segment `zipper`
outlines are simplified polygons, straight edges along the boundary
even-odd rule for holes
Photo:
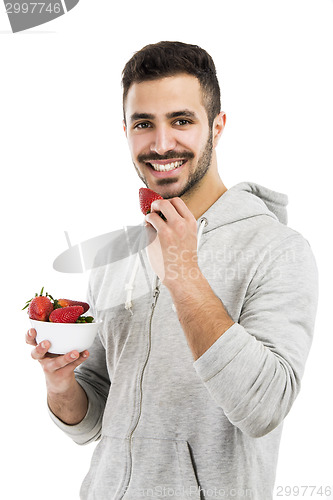
[[[132,450],[131,452],[132,444],[132,438],[135,431],[139,423],[141,415],[142,405],[142,398],[143,396],[142,385],[144,373],[148,362],[151,350],[151,329],[154,312],[156,305],[160,292],[160,282],[158,276],[156,276],[154,290],[152,298],[151,306],[151,310],[149,322],[148,337],[148,347],[146,356],[140,375],[140,384],[139,389],[140,395],[139,406],[139,410],[136,421],[130,433],[128,438],[129,444],[129,451],[130,457],[129,472],[128,476],[127,485],[122,492],[124,492],[120,499],[124,497],[130,481],[132,473]]]

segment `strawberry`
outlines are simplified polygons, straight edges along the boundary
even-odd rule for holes
[[[30,319],[41,321],[48,321],[50,313],[53,311],[54,307],[53,303],[50,299],[54,300],[47,292],[45,296],[43,294],[44,286],[39,295],[36,293],[34,298],[27,301],[25,305],[22,310],[28,307],[28,314]]]
[[[84,302],[77,301],[66,299],[60,298],[62,299],[57,299],[57,307],[59,306],[61,307],[74,306],[74,305],[83,307],[83,313],[87,312],[90,307],[88,303]]]
[[[53,310],[49,317],[49,322],[60,323],[75,323],[83,312],[83,306],[70,305],[72,306],[68,306],[59,308]]]
[[[89,304],[85,302],[74,301],[67,299],[54,299],[50,294],[46,293],[44,297],[43,293],[44,287],[43,287],[39,295],[36,293],[34,298],[27,301],[23,309],[28,308],[29,318],[41,321],[48,321],[58,323],[91,323],[95,319],[91,316],[80,316],[90,308]]]
[[[139,194],[140,206],[141,210],[144,215],[148,214],[151,210],[151,206],[152,202],[158,199],[163,199],[163,197],[156,193],[152,190],[147,188],[140,188],[139,190]]]
[[[53,309],[53,305],[51,301],[48,297],[44,296],[37,296],[30,302],[28,310],[28,314],[30,319],[41,321],[48,321],[49,316]]]

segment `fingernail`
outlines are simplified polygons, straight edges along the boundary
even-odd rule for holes
[[[27,330],[29,331],[27,333],[30,338],[31,336],[31,330]]]
[[[44,350],[46,347],[46,343],[44,341],[41,343],[41,346]]]
[[[74,353],[71,353],[70,357],[73,359],[76,359],[77,357],[78,356]]]

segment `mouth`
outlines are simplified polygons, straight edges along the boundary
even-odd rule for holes
[[[158,161],[154,160],[151,162],[146,162],[146,164],[150,166],[154,171],[159,172],[169,172],[175,170],[180,167],[185,163],[188,161],[186,160],[179,159],[171,161],[169,160],[160,160]]]

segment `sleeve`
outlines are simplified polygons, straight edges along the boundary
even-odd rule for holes
[[[300,383],[312,341],[318,296],[318,281],[316,264],[308,242],[297,233],[283,241],[277,249],[267,251],[256,272],[248,288],[238,322],[231,326],[194,364],[195,370],[206,386],[212,398],[224,411],[229,420],[245,433],[253,437],[262,437],[280,424],[288,413],[300,389]]]
[[[103,415],[111,383],[109,377],[106,362],[106,353],[98,333],[92,346],[89,350],[89,358],[83,363],[75,369],[75,378],[84,390],[88,399],[88,409],[84,418],[79,424],[73,425],[68,425],[56,417],[48,407],[49,414],[53,422],[64,432],[78,444],[83,445],[99,439],[101,432]],[[87,301],[91,305],[92,315],[96,318],[96,313],[92,296],[89,288]]]

